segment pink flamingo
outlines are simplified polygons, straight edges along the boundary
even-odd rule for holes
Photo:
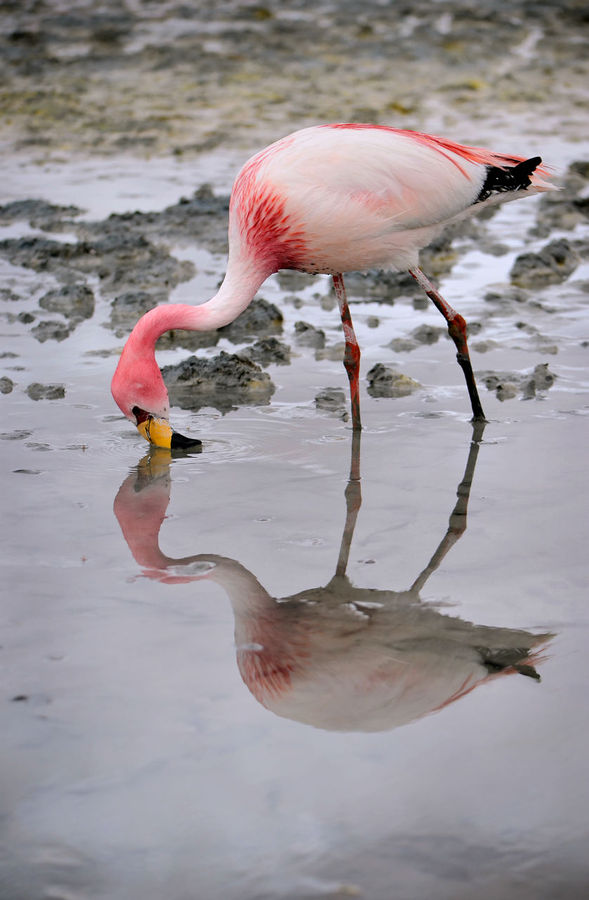
[[[468,352],[466,322],[443,298],[418,266],[418,252],[437,236],[445,225],[480,211],[482,207],[553,188],[540,176],[548,174],[538,156],[530,159],[458,144],[437,136],[373,125],[339,124],[310,127],[290,134],[253,156],[239,172],[232,191],[229,218],[229,253],[226,275],[215,297],[197,307],[181,304],[161,305],[148,312],[138,321],[124,348],[112,382],[112,393],[120,409],[152,444],[169,448],[201,443],[174,433],[169,425],[169,399],[154,353],[156,339],[169,329],[214,330],[231,322],[245,309],[268,276],[283,268],[332,275],[345,335],[345,365],[350,384],[353,429],[360,430],[359,377],[360,351],[352,324],[342,273],[376,267],[409,271],[446,320],[468,388],[474,420],[485,420]]]

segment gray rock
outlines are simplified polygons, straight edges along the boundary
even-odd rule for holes
[[[349,299],[356,302],[367,301],[393,304],[395,298],[419,293],[421,290],[412,277],[406,272],[394,272],[383,270],[370,270],[366,272],[353,272],[345,274],[346,291]]]
[[[222,351],[219,355],[211,359],[204,359],[192,356],[177,365],[166,366],[162,370],[162,375],[168,387],[171,403],[186,409],[197,410],[205,406],[211,406],[224,413],[239,405],[266,405],[275,389],[269,375],[263,371],[257,364],[243,355],[231,354]]]
[[[315,405],[317,409],[328,412],[340,418],[347,418],[348,415],[346,407],[347,398],[345,391],[339,388],[327,387],[318,392],[315,398]]]
[[[556,378],[555,374],[550,371],[547,363],[537,364],[532,372],[525,373],[511,372],[481,372],[477,374],[478,381],[484,383],[489,391],[494,391],[500,401],[511,399],[521,393],[522,399],[531,399],[537,396],[538,392],[543,393],[552,387]]]
[[[586,223],[589,217],[589,196],[587,196],[587,189],[589,182],[589,161],[576,161],[571,164],[560,186],[561,190],[547,193],[542,196],[539,207],[538,222],[536,233],[547,236],[553,229],[572,230],[580,223]]]
[[[309,347],[315,349],[321,349],[325,347],[326,336],[324,330],[302,321],[297,321],[294,326],[295,330],[295,337],[296,341],[300,346]]]
[[[81,214],[82,210],[75,206],[65,206],[55,205],[40,199],[26,199],[11,202],[0,207],[0,222],[9,222],[23,220],[28,221],[33,227],[46,228],[49,224],[66,217],[75,217]]]
[[[444,328],[432,326],[427,324],[424,324],[417,327],[412,333],[413,338],[420,344],[430,345],[436,343],[445,330]]]
[[[61,399],[65,397],[65,389],[64,385],[58,384],[52,384],[44,385],[40,383],[33,383],[27,387],[26,392],[31,399],[37,401],[43,399],[53,400],[56,399]]]
[[[225,337],[233,343],[241,343],[265,336],[280,334],[283,328],[283,316],[277,306],[262,298],[256,298],[249,305],[234,321],[218,330],[220,336]]]
[[[79,320],[91,318],[94,313],[95,304],[93,291],[84,284],[74,284],[65,286],[59,289],[49,291],[40,298],[39,306],[47,311],[61,314],[68,318]]]
[[[531,289],[540,288],[546,285],[560,283],[566,280],[578,265],[579,260],[575,251],[571,246],[568,240],[561,238],[548,244],[537,253],[527,252],[517,257],[513,265],[510,275],[512,283],[518,286]]]
[[[53,320],[42,320],[36,326],[31,329],[31,333],[39,342],[43,343],[48,340],[55,340],[60,342],[68,338],[71,332],[71,326],[61,321]]]
[[[385,397],[389,398],[407,396],[422,386],[410,377],[396,371],[390,367],[378,362],[376,365],[371,368],[367,374],[367,379],[369,383],[367,390],[370,395],[374,397]]]
[[[265,367],[271,364],[286,365],[290,363],[291,359],[291,351],[289,346],[277,340],[277,338],[271,336],[262,338],[243,351],[241,355],[246,356],[263,367]]]

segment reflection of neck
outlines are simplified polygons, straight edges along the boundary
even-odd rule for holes
[[[174,558],[164,555],[159,546],[159,533],[169,503],[171,483],[169,473],[170,456],[147,456],[121,486],[114,502],[114,511],[126,541],[136,561],[147,570],[145,575],[165,581],[165,570],[173,567],[177,570],[181,567],[208,561],[214,565],[207,573],[175,573],[172,580],[192,581],[205,577],[217,583],[225,589],[236,612],[268,610],[274,602],[253,574],[235,560],[213,554]],[[448,552],[465,531],[468,501],[485,423],[477,423],[474,428],[464,475],[457,489],[457,501],[451,514],[447,531],[428,564],[415,580],[410,590],[416,597],[431,575],[439,566]],[[335,573],[331,585],[347,583],[346,572],[353,535],[361,503],[360,456],[361,432],[355,431],[352,436],[350,474],[345,493],[346,503],[346,516]]]
[[[169,503],[171,481],[168,473],[155,478],[147,476],[139,465],[135,472],[127,477],[118,491],[113,506],[114,512],[133,557],[140,566],[150,569],[165,569],[170,563],[169,558],[162,553],[159,547],[159,533]]]

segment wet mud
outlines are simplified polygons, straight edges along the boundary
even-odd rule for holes
[[[94,316],[96,300],[90,284],[96,284],[102,300],[110,303],[109,325],[118,339],[128,335],[138,318],[157,304],[168,301],[176,287],[196,275],[192,262],[175,257],[173,248],[195,242],[215,254],[225,253],[228,197],[218,198],[207,188],[199,188],[192,201],[182,201],[157,213],[113,214],[101,222],[84,221],[79,210],[55,206],[43,200],[7,203],[0,208],[0,220],[8,226],[23,221],[32,228],[55,233],[68,232],[68,241],[34,236],[0,239],[0,255],[11,264],[54,279],[63,286],[46,291],[38,298],[38,307],[17,312],[19,300],[30,298],[13,287],[4,289],[6,323],[30,326],[28,331],[38,342],[64,342],[81,322]],[[535,291],[566,281],[589,257],[589,240],[561,238],[546,241],[538,251],[518,254],[508,275],[514,288],[487,293],[485,300],[503,305],[509,301],[523,309],[535,303]],[[216,346],[221,338],[240,346],[283,334],[283,316],[277,305],[259,297],[231,324],[210,333],[169,332],[159,339],[158,349],[184,348],[190,350]],[[417,309],[428,304],[408,274],[371,271],[350,276],[348,287],[351,303],[393,304],[411,298]],[[542,198],[532,232],[545,230],[544,212],[547,208],[560,229],[575,229],[588,185],[587,166],[576,161],[569,167],[563,199]],[[434,246],[423,251],[421,265],[429,271],[449,273],[462,256],[480,245],[491,226],[487,214],[483,220],[455,230]],[[237,380],[241,388],[232,400],[230,395],[235,383],[228,386],[218,374],[225,366],[223,356],[218,356],[212,369],[202,363],[197,383],[210,382],[206,392],[209,399],[226,395],[219,408],[226,410],[245,399],[252,402],[269,396],[254,379],[250,391],[242,373]],[[404,336],[393,338],[388,347],[399,354],[436,342],[444,332],[443,327],[423,324]],[[326,345],[326,331],[309,322],[297,319],[288,338],[297,346],[322,351]],[[288,364],[292,358],[287,344],[258,344],[246,350],[246,357],[263,366]],[[383,369],[368,375],[372,396],[397,396],[415,388],[416,382],[408,377],[394,388],[383,388]],[[177,381],[186,382],[187,374],[172,366],[166,368],[178,397]],[[301,280],[305,290],[321,289],[322,281],[308,276]],[[485,321],[469,321],[469,336],[479,336]],[[534,330],[531,324],[519,320],[516,328]],[[494,247],[493,256],[508,253],[508,248]],[[328,295],[322,298],[323,307],[334,306]],[[285,299],[297,308],[296,292]],[[188,394],[184,389],[181,405],[186,406]],[[522,380],[516,372],[510,382]],[[474,346],[485,349],[481,340]]]

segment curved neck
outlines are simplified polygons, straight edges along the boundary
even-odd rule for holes
[[[179,329],[201,331],[214,330],[230,323],[249,305],[258,289],[274,269],[249,261],[232,260],[230,255],[229,263],[225,277],[217,293],[208,301],[200,305],[176,304],[160,305],[149,311],[137,322],[128,340],[125,350],[132,352],[135,347],[143,355],[146,346],[154,346],[158,338],[167,331]]]

